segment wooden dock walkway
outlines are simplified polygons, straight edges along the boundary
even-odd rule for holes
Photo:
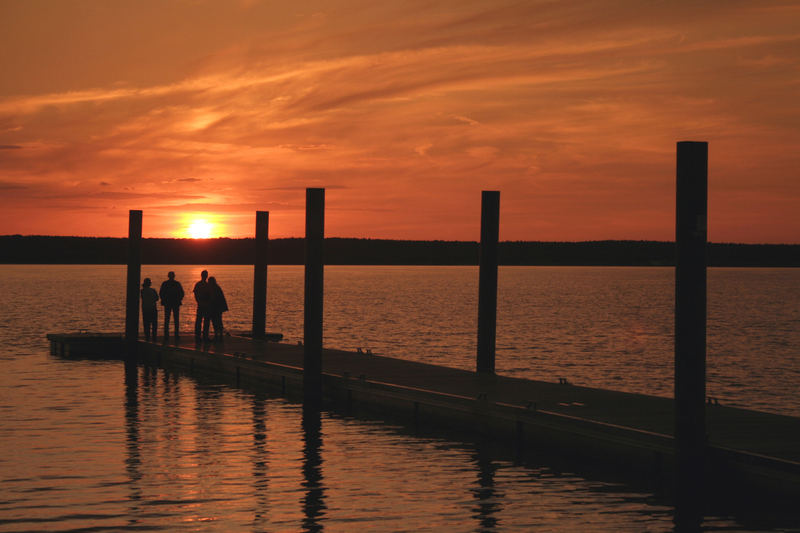
[[[432,422],[460,429],[488,432],[499,439],[524,441],[526,446],[553,447],[590,458],[608,460],[650,474],[670,478],[674,459],[673,422],[674,416],[673,399],[583,387],[565,383],[540,381],[485,374],[376,355],[330,349],[323,350],[323,382],[326,401],[338,406]],[[709,470],[740,486],[744,484],[779,496],[800,495],[800,419],[718,405],[707,405]],[[208,373],[247,386],[267,387],[290,396],[302,390],[303,346],[231,335],[221,343],[195,343],[193,337],[166,344],[137,341],[139,360],[160,365]],[[120,357],[124,351],[123,335],[49,334],[53,353],[67,355],[93,354],[100,357]]]

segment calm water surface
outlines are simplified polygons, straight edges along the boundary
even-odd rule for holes
[[[494,456],[479,445],[417,435],[387,424],[323,414],[320,420],[304,422],[299,405],[155,369],[126,370],[120,362],[65,361],[50,357],[44,335],[49,331],[122,330],[124,318],[124,266],[0,266],[0,293],[7,297],[0,318],[0,421],[0,531],[66,530],[313,531],[668,531],[674,510],[649,494],[551,468],[547,464],[523,465]],[[500,268],[497,371],[505,374],[553,380],[564,376],[579,384],[671,395],[672,270],[652,268]],[[325,344],[346,349],[369,348],[377,353],[472,369],[476,326],[477,269],[467,267],[327,267],[326,274]],[[727,403],[800,416],[795,390],[800,379],[800,271],[775,269],[717,269],[709,272],[709,393]],[[291,343],[302,338],[302,267],[270,267],[268,330],[283,332]],[[253,269],[239,266],[209,267],[225,290],[232,311],[225,316],[230,329],[249,328]],[[747,530],[733,518],[707,517],[708,529]],[[202,267],[174,267],[188,292]],[[145,266],[142,273],[160,283],[168,268]],[[183,310],[183,330],[190,332],[192,303]]]

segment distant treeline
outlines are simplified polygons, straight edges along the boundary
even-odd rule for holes
[[[500,242],[498,259],[502,265],[645,265],[662,266],[673,265],[675,260],[675,244],[670,242],[644,241],[530,242]],[[327,238],[324,250],[326,264],[383,265],[477,265],[479,243],[458,241],[410,241],[371,239]],[[127,238],[113,238],[31,236],[0,236],[0,263],[15,264],[125,264],[127,260]],[[152,238],[142,240],[142,263],[147,264],[252,264],[254,257],[254,239],[172,239]],[[708,252],[709,264],[713,266],[800,266],[800,245],[710,243]],[[269,240],[269,264],[304,264],[304,242],[300,237]]]

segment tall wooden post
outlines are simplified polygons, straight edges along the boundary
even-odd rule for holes
[[[706,430],[705,406],[706,342],[706,280],[708,147],[706,142],[677,142],[675,320],[675,435],[677,468],[676,507],[676,522],[695,525],[702,514],[702,501],[705,464]]]
[[[264,338],[266,334],[267,277],[269,211],[256,211],[255,241],[254,277],[253,288],[253,313],[252,332],[253,338]]]
[[[141,265],[142,210],[129,210],[129,217],[127,277],[126,296],[126,323],[125,336],[128,346],[128,356],[135,355],[135,344],[138,338],[139,316],[139,304]]]
[[[323,286],[324,262],[323,258],[325,190],[321,188],[307,188],[306,194],[305,275],[304,320],[304,403],[320,405],[322,397],[322,349],[323,327]]]
[[[481,232],[479,270],[478,329],[477,352],[477,371],[483,373],[495,373],[496,325],[498,273],[499,208],[500,191],[482,191],[481,218]]]

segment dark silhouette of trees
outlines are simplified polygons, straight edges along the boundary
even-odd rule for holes
[[[581,265],[612,266],[616,265],[665,266],[674,264],[675,244],[671,242],[644,241],[530,242],[513,241],[499,243],[499,261],[501,265]],[[325,264],[392,265],[478,265],[478,243],[461,241],[410,241],[375,239],[327,238],[325,242]],[[127,244],[124,238],[61,237],[9,235],[0,237],[0,263],[14,264],[126,264]],[[142,241],[142,263],[150,264],[254,264],[254,247],[252,239],[178,239],[150,238]],[[708,250],[709,264],[713,266],[800,266],[800,245],[711,243]],[[304,264],[303,239],[299,238],[270,239],[268,258],[269,264]]]

